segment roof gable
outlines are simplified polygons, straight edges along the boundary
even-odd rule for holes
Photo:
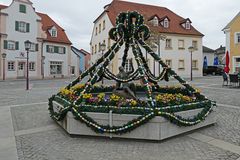
[[[230,28],[231,26],[235,21],[239,16],[240,18],[240,12],[226,25],[222,30],[224,30]]]
[[[42,28],[44,32],[45,30],[45,32],[47,36],[47,37],[44,41],[59,43],[71,44],[71,43],[65,32],[65,30],[61,27],[52,19],[46,14],[40,13],[36,13],[41,17],[41,21],[43,25]],[[57,35],[56,37],[52,37],[50,33],[49,34],[49,29],[53,28],[54,26],[57,30]]]
[[[0,3],[0,9],[4,9],[8,7],[9,6],[1,5]]]
[[[157,31],[162,33],[179,34],[194,35],[199,36],[203,36],[203,34],[198,31],[193,27],[190,28],[192,29],[187,30],[183,28],[180,24],[181,21],[185,20],[185,19],[168,9],[164,7],[136,3],[118,0],[113,0],[111,4],[107,8],[104,12],[105,14],[105,11],[108,15],[113,26],[115,26],[115,20],[117,16],[120,12],[133,11],[137,11],[143,15],[146,20],[150,19],[153,15],[157,15],[159,17],[168,17],[171,22],[171,23],[170,27],[166,28],[160,27],[162,26],[155,28],[157,27],[148,26],[152,28],[159,30]]]

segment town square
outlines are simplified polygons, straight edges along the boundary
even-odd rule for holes
[[[190,1],[182,2],[186,6],[178,7],[179,2],[173,0],[166,2],[141,0],[141,2],[122,0],[116,0],[96,3],[91,1],[87,2],[82,11],[73,10],[74,6],[63,8],[63,3],[59,0],[59,8],[51,9],[52,2],[43,10],[40,6],[45,3],[26,0],[1,0],[0,5],[0,49],[1,53],[0,64],[0,120],[1,124],[0,133],[0,159],[6,160],[57,159],[65,160],[86,159],[92,160],[109,159],[164,159],[175,159],[208,160],[213,159],[240,160],[239,106],[240,86],[240,32],[239,25],[240,15],[233,3],[227,6],[223,2],[217,5],[222,8],[224,14],[221,23],[217,18],[212,22],[208,16],[203,22],[203,16],[197,12],[198,7],[193,5]],[[97,10],[87,16],[77,15],[93,3]],[[208,3],[202,10],[209,13],[213,10]],[[187,6],[192,6],[191,12],[184,12]],[[86,26],[76,27],[84,19]],[[215,32],[211,27],[212,23],[217,23]],[[79,22],[72,21],[79,16]],[[231,12],[225,8],[232,8]],[[65,10],[64,14],[59,10]]]

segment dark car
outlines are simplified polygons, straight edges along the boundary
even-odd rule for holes
[[[216,75],[222,75],[223,71],[223,67],[221,66],[206,66],[208,67],[204,67],[203,70],[203,75],[209,75],[207,74]]]

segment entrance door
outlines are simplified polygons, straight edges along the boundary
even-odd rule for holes
[[[18,77],[21,77],[19,78],[24,77],[25,77],[25,63],[23,62],[19,62],[18,65]]]

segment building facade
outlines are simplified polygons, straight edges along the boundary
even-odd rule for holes
[[[240,11],[232,20],[232,21],[227,24],[227,25],[223,30],[225,34],[226,38],[226,52],[229,52],[230,58],[230,72],[234,73],[235,72],[239,72],[240,70]]]
[[[90,58],[91,54],[86,51],[82,49],[80,49],[80,50],[75,47],[72,46],[71,48],[72,52],[78,56],[79,58],[78,62],[79,64],[79,69],[78,69],[80,73],[82,73],[90,67]]]
[[[207,65],[210,66],[214,65],[214,60],[216,56],[215,52],[216,51],[212,49],[205,46],[203,46],[203,62],[205,57],[206,57]]]
[[[6,54],[6,59],[1,56],[0,61],[0,78],[11,79],[22,78],[26,77],[27,67],[27,61],[26,56],[27,56],[24,44],[25,41],[28,40],[32,42],[31,48],[29,52],[29,77],[35,79],[46,78],[69,77],[71,74],[72,59],[71,56],[71,43],[63,29],[56,23],[46,14],[36,12],[31,1],[27,0],[13,0],[9,6],[0,5],[0,51],[1,55]]]
[[[193,69],[193,76],[198,77],[202,76],[203,57],[202,48],[202,40],[203,34],[196,30],[191,24],[191,20],[187,18],[185,19],[179,16],[165,7],[154,6],[123,1],[117,0],[113,0],[111,4],[105,6],[104,10],[100,16],[94,21],[94,27],[90,44],[91,46],[91,63],[95,63],[97,59],[102,56],[101,45],[103,43],[107,46],[105,52],[115,42],[109,39],[108,33],[111,28],[115,26],[115,20],[117,16],[120,12],[127,11],[137,11],[143,15],[146,23],[154,33],[160,37],[165,37],[165,39],[160,41],[160,43],[155,43],[153,44],[159,46],[160,50],[155,52],[158,54],[160,53],[160,57],[173,69],[180,75],[186,77],[190,76],[191,61],[190,54],[188,49],[191,45],[196,49],[193,53],[193,61],[192,65]],[[124,47],[122,47],[108,68],[114,73],[118,73],[118,68],[121,64],[122,58],[124,51]],[[150,68],[155,75],[159,75],[159,67],[161,71],[161,68],[158,64],[154,62],[153,58],[149,55],[145,55],[148,60],[148,64]],[[127,70],[129,69],[128,64],[133,55],[130,52],[128,59],[126,63],[125,68]],[[134,60],[133,65],[136,69],[137,65]],[[144,54],[147,51],[142,50]]]

